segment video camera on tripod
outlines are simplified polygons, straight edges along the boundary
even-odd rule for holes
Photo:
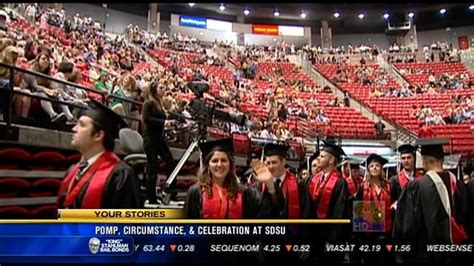
[[[229,122],[234,123],[240,126],[245,125],[246,118],[244,114],[239,112],[229,112],[222,110],[227,107],[227,105],[218,101],[213,100],[209,103],[203,100],[204,94],[209,91],[209,84],[205,82],[201,82],[193,81],[195,82],[190,82],[189,86],[190,90],[194,92],[197,98],[192,100],[189,106],[191,113],[195,120],[207,126],[211,126],[214,118],[225,122]]]

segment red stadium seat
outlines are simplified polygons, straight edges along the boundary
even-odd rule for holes
[[[6,148],[0,150],[0,161],[7,160],[23,161],[27,161],[31,159],[31,154],[27,151],[23,149],[19,148]]]
[[[30,214],[31,218],[38,219],[57,219],[58,215],[58,207],[55,205],[43,205],[45,206],[40,206],[30,210]]]
[[[31,217],[29,212],[26,208],[17,206],[10,206],[6,207],[0,207],[0,219],[23,219]]]
[[[30,184],[29,182],[23,179],[17,178],[4,178],[0,179],[0,198],[11,198],[16,197],[22,193],[26,192],[27,188],[31,185]]]
[[[60,184],[61,186],[61,181],[57,179],[51,178],[45,178],[43,179],[37,180],[37,181],[33,183],[29,190],[28,194],[33,197],[39,197],[56,196],[59,190]]]

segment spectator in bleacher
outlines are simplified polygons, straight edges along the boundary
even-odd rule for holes
[[[30,90],[32,94],[40,96],[54,99],[58,98],[59,91],[55,89],[52,89],[51,81],[45,78],[39,77],[32,75],[28,74],[24,76],[23,82],[23,86],[29,90]],[[32,65],[31,70],[37,72],[41,73],[45,75],[51,76],[50,53],[46,50],[42,50],[38,55]],[[46,100],[41,100],[41,106],[51,119],[52,123],[62,121],[66,118],[64,112],[68,107],[64,105],[60,105],[63,110],[63,113],[56,113],[53,107],[51,102]]]
[[[277,114],[278,112],[278,117],[280,120],[281,121],[286,121],[288,114],[288,112],[284,104],[280,103],[278,105],[278,109]]]
[[[98,92],[108,93],[111,89],[111,88],[108,82],[109,78],[109,74],[107,72],[103,71],[102,71],[99,76],[98,80],[96,82],[95,86],[95,90],[100,91]]]
[[[272,124],[268,122],[265,125],[264,129],[260,132],[260,138],[266,140],[262,142],[268,142],[271,140],[276,140],[278,139],[274,133],[273,134]]]
[[[384,132],[385,127],[386,127],[384,123],[379,119],[377,123],[374,124],[375,129],[376,133],[376,138],[379,139],[384,139],[385,137],[385,130]]]
[[[15,94],[13,98],[13,109],[18,116],[20,117],[27,118],[29,110],[31,101],[31,97]],[[23,56],[23,50],[14,46],[9,46],[2,50],[0,61],[4,63],[16,66],[19,57]],[[10,69],[6,68],[0,67],[0,72],[1,88],[8,91],[10,84]],[[30,91],[21,87],[23,73],[15,70],[14,83],[13,89],[16,91],[20,91],[25,93],[29,93]],[[9,100],[9,95],[6,91],[3,99],[5,100],[4,104],[4,108],[10,105]]]
[[[39,12],[39,8],[37,3],[33,4],[29,4],[26,9],[26,11],[25,13],[28,21],[34,25],[36,20],[36,18]]]
[[[67,102],[72,103],[85,107],[87,107],[87,103],[79,98],[77,98],[76,92],[76,88],[71,86],[56,82],[51,83],[55,89],[59,91],[58,96],[59,100]],[[61,62],[57,73],[54,77],[58,79],[68,81],[71,77],[74,71],[74,65],[70,62]],[[77,117],[74,117],[70,110],[67,104],[63,109],[65,115],[67,119],[68,124],[75,124],[77,121]]]
[[[37,57],[38,53],[38,49],[36,43],[33,39],[29,39],[26,41],[25,48],[25,56],[28,61],[34,60]]]
[[[420,122],[419,124],[418,137],[421,138],[433,138],[434,136],[434,131],[427,125],[423,122]]]

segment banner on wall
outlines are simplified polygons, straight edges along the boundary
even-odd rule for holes
[[[190,16],[180,16],[179,19],[179,25],[182,26],[190,27],[201,28],[205,29],[207,27],[207,23],[206,18],[202,17]]]
[[[280,35],[285,36],[304,36],[304,27],[294,26],[278,26],[278,30]]]
[[[206,20],[207,28],[207,29],[223,31],[228,32],[232,32],[232,24],[233,23],[224,21],[209,19]]]
[[[469,45],[468,36],[459,36],[458,39],[458,46],[460,50],[462,50],[469,49]]]
[[[279,34],[279,30],[277,25],[256,24],[253,24],[252,27],[253,33],[256,34],[274,35],[278,35]]]

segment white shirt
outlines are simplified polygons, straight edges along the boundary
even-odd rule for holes
[[[105,152],[103,151],[93,156],[87,160],[88,164],[86,168],[83,170],[81,174],[85,173],[96,160],[97,162],[97,159]],[[84,158],[81,158],[81,162],[83,159]]]
[[[275,183],[277,179],[281,180],[280,184],[280,188],[285,179],[286,174],[286,170],[285,172],[282,176],[278,177],[273,177],[273,179],[274,183]]]
[[[413,181],[414,178],[413,177],[414,172],[409,172],[404,169],[403,172],[404,170],[407,177],[408,177],[409,181]]]

